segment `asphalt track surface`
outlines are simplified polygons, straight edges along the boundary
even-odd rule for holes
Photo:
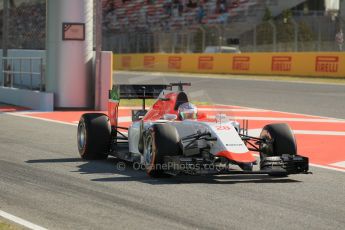
[[[271,178],[267,176],[230,175],[222,176],[180,176],[168,179],[149,179],[143,171],[136,170],[129,164],[125,164],[113,158],[104,161],[86,162],[79,159],[76,147],[76,126],[49,122],[2,113],[0,117],[0,209],[48,229],[215,229],[343,229],[345,222],[345,173],[312,167],[313,175],[294,175],[287,178]],[[242,93],[239,87],[228,89],[224,80],[208,94],[218,93],[219,103],[233,104],[238,105],[249,100],[229,101],[221,96],[226,94],[222,89],[237,91],[243,95],[243,88],[253,84],[252,90],[259,90],[261,82],[252,83],[232,81],[230,85],[243,84]],[[301,98],[298,103],[310,108],[309,112],[297,111],[298,107],[279,103],[271,109],[303,113],[327,116],[329,108],[309,106],[309,102]],[[194,86],[199,87],[194,94],[204,98],[202,85],[212,86],[216,80],[198,79],[182,79],[193,81]],[[336,87],[335,95],[344,94],[343,86],[329,86],[302,84],[313,93],[318,87],[323,91],[330,87]],[[300,83],[272,83],[272,91],[277,87],[285,88],[286,96],[291,84],[290,90],[300,87]],[[269,97],[272,103],[254,98],[257,102],[263,101],[261,105],[256,103],[250,106],[267,109],[266,104],[272,104],[277,98],[274,90]],[[344,102],[338,101],[338,110],[334,110],[332,117],[344,118]],[[126,81],[129,76],[121,76],[119,81]],[[324,95],[324,101],[331,101]],[[316,99],[323,98],[321,93]],[[251,104],[241,104],[246,107]]]
[[[164,75],[141,72],[120,72],[114,75],[114,81],[124,84],[126,83],[141,84],[145,83],[150,84],[154,82],[158,84],[162,83],[166,84],[177,81],[188,82],[192,82],[192,87],[188,90],[191,94],[192,98],[199,101],[207,101],[213,103],[232,105],[237,105],[265,109],[306,114],[338,118],[345,119],[345,84],[322,84],[306,82],[286,82],[270,80],[244,79],[205,78],[187,77],[178,77],[173,73]]]

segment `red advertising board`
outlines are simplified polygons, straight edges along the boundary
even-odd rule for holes
[[[144,56],[144,67],[147,68],[154,68],[155,62],[155,57],[153,56]]]
[[[182,57],[176,56],[170,56],[168,59],[168,68],[171,69],[180,70],[181,68]]]
[[[290,56],[273,56],[272,59],[272,63],[271,70],[277,72],[290,72],[292,67],[292,57]]]
[[[242,71],[246,71],[250,70],[250,57],[248,56],[235,56],[233,59],[233,64],[232,66],[233,70]]]
[[[121,59],[121,64],[123,68],[130,68],[131,66],[131,58],[132,60],[131,56],[123,56]]]
[[[316,58],[316,62],[315,71],[317,72],[332,73],[336,73],[338,72],[339,64],[339,57],[337,56],[317,56]]]
[[[214,57],[210,56],[200,56],[198,60],[198,69],[201,70],[212,70],[213,68]]]

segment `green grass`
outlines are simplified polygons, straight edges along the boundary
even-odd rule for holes
[[[142,106],[142,100],[140,99],[130,99],[132,100],[126,99],[121,99],[120,102],[120,106]],[[144,101],[146,105],[147,106],[151,107],[156,100],[152,99],[148,99]],[[212,104],[208,102],[192,101],[193,104],[198,105],[209,105]]]
[[[13,225],[12,225],[1,220],[0,221],[0,230],[21,230],[24,229],[17,226]]]

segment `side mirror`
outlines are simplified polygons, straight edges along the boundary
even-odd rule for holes
[[[165,114],[163,117],[164,120],[173,121],[177,119],[177,115],[175,114]]]
[[[146,115],[147,111],[148,110],[132,110],[132,122],[138,121],[140,120]]]

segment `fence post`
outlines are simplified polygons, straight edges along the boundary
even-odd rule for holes
[[[187,53],[188,53],[192,52],[190,50],[190,33],[187,32],[186,35],[187,33]]]
[[[218,39],[218,45],[219,47],[222,46],[222,38],[223,40],[222,36],[221,29],[218,25],[215,25],[214,28],[216,28],[218,32],[217,41]]]
[[[257,50],[257,28],[255,25],[253,32],[253,51],[256,52]]]
[[[32,60],[30,57],[29,61],[30,60],[29,64],[30,62],[30,89],[32,90],[33,89],[32,82],[33,84],[32,77]]]
[[[321,51],[321,24],[319,19],[318,24],[318,40],[317,47],[318,51]]]
[[[3,69],[4,71],[7,67],[7,59],[6,59],[8,56],[8,48],[9,24],[9,0],[4,0],[3,3],[3,26],[2,31],[3,31],[2,35],[3,35],[2,39],[3,39],[2,43],[3,57]],[[3,79],[3,86],[6,79],[5,78],[5,72],[2,73]]]
[[[43,77],[43,58],[40,58],[40,90],[42,93],[43,89],[43,80],[44,82]]]
[[[200,52],[204,52],[205,48],[206,40],[206,30],[200,25],[199,24],[199,28],[202,32],[202,51]]]
[[[10,73],[12,69],[12,74],[10,74],[10,82],[11,80],[10,84],[11,88],[13,88],[14,76],[15,69],[14,64],[14,60],[15,59],[11,58],[11,69],[9,71]]]
[[[135,37],[136,41],[136,53],[139,53],[139,42],[140,38],[139,40],[139,34],[137,33]]]
[[[298,25],[294,18],[291,18],[291,21],[294,27],[294,51],[297,52],[298,50],[298,38],[299,30]]]
[[[5,70],[6,66],[5,68],[4,63],[5,59],[3,58],[1,59],[2,63],[2,87],[6,86],[5,85],[5,72],[6,68]]]
[[[172,41],[171,44],[171,53],[174,53],[175,51],[175,33],[170,33],[170,37],[171,35],[170,40]]]
[[[277,30],[276,26],[273,22],[273,21],[270,20],[269,23],[271,26],[273,30],[273,35],[272,33],[273,39],[273,51],[276,52],[277,50]]]

